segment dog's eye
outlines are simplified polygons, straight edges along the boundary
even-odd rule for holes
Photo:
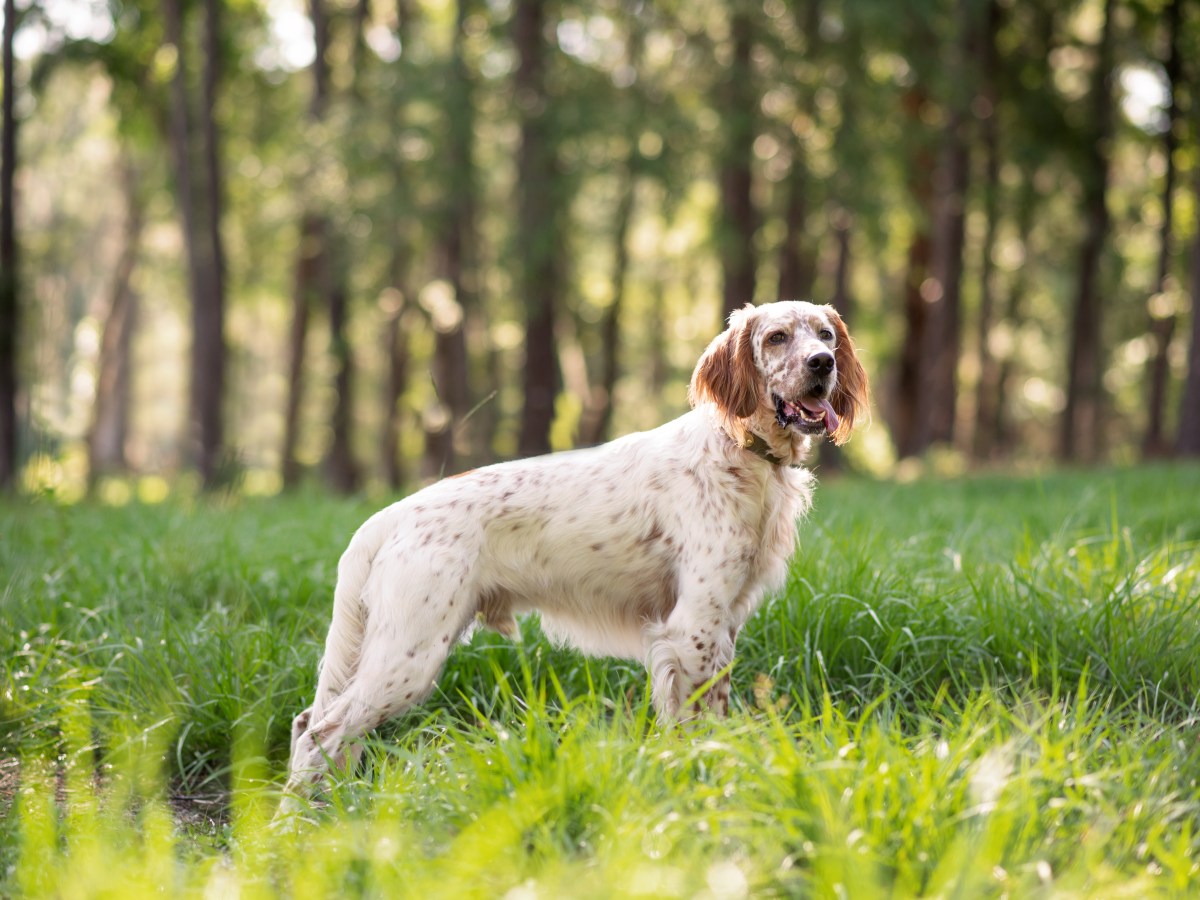
[[[832,340],[834,336],[832,331],[827,328],[823,328],[818,332],[818,336],[821,340],[826,341]]]
[[[774,332],[768,338],[768,343],[773,344],[781,344],[787,341],[788,337],[787,332]]]

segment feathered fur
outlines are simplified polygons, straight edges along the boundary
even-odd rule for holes
[[[429,694],[451,648],[476,622],[513,635],[516,614],[538,609],[547,635],[590,654],[640,658],[650,669],[654,704],[664,719],[728,707],[728,672],[738,631],[766,592],[783,584],[795,541],[795,523],[810,507],[814,480],[801,464],[813,436],[779,422],[773,397],[826,396],[841,421],[833,437],[842,442],[866,405],[866,378],[844,326],[833,309],[795,301],[740,309],[702,355],[690,384],[691,412],[652,431],[629,435],[599,447],[494,465],[438,482],[376,513],[359,529],[339,563],[333,615],[313,705],[295,718],[288,795],[294,797],[322,778],[329,761],[346,759],[347,742],[415,704]],[[818,353],[835,354],[835,371],[817,380],[806,362]],[[755,435],[770,448],[770,459],[744,447]],[[683,706],[699,689],[724,670],[691,709]]]

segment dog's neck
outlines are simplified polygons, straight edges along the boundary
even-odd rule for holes
[[[800,466],[808,454],[812,441],[809,437],[778,426],[775,422],[773,411],[769,418],[765,416],[756,416],[744,422],[745,427],[740,431],[741,437],[729,436],[732,442],[774,466],[783,468]]]
[[[771,447],[763,437],[753,432],[748,432],[746,440],[742,442],[741,447],[775,466],[782,466],[786,464],[783,459],[771,452]]]

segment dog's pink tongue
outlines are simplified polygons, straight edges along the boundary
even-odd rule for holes
[[[802,404],[807,411],[814,414],[818,413],[823,414],[826,431],[831,434],[836,431],[839,425],[839,419],[836,413],[827,399],[821,399],[813,398],[802,401]]]

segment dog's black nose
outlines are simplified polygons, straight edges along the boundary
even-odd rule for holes
[[[821,375],[827,375],[833,370],[834,364],[834,358],[832,354],[825,352],[820,352],[810,357],[807,362],[808,367],[814,374]]]

